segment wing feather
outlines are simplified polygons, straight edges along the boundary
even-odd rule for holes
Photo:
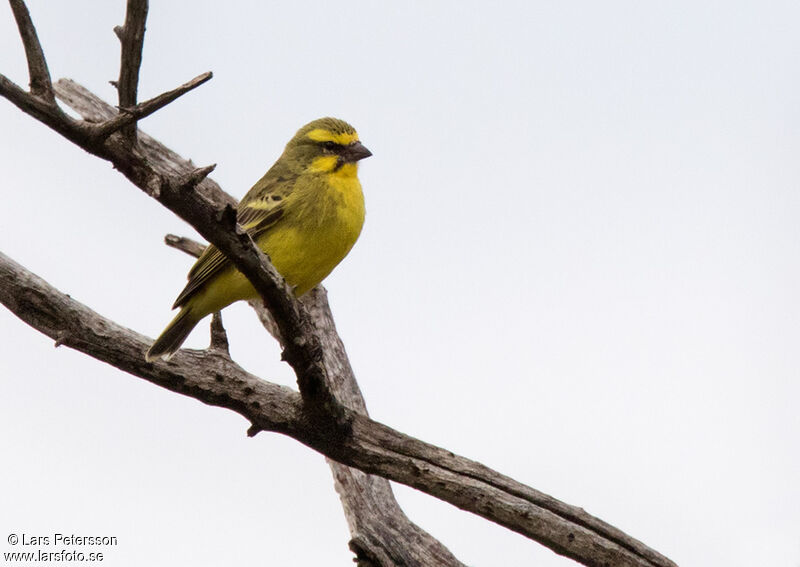
[[[272,174],[274,170],[270,170],[248,193],[242,200],[238,207],[237,222],[254,239],[271,229],[284,214],[286,200],[294,184],[294,179]],[[207,283],[232,264],[214,245],[209,245],[189,271],[187,284],[175,301],[173,308],[182,307]]]

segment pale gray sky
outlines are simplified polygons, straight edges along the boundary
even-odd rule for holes
[[[800,6],[795,2],[521,2],[517,3],[241,2],[222,10],[217,2],[152,2],[139,96],[153,96],[210,69],[215,79],[142,123],[141,128],[198,164],[218,163],[214,178],[238,198],[267,170],[299,125],[329,114],[351,121],[374,154],[360,169],[369,211],[363,235],[351,254],[326,282],[338,324],[373,416],[392,427],[463,454],[603,518],[685,566],[800,566],[800,301],[800,105]],[[3,309],[0,313],[0,511],[0,549],[9,533],[111,534],[120,544],[107,552],[106,565],[350,565],[346,526],[323,458],[290,439],[266,434],[248,440],[243,418],[160,389],[46,340]],[[0,250],[101,313],[152,337],[164,327],[192,260],[162,245],[165,232],[193,235],[192,230],[98,159],[87,155],[2,100],[0,104],[0,159],[3,169]],[[113,102],[119,48],[111,27],[123,22],[124,1],[29,2],[54,77],[70,76]],[[469,565],[567,566],[573,563],[511,532],[405,487],[396,487],[403,509]],[[224,313],[235,359],[265,378],[292,385],[293,377],[246,305]],[[9,8],[0,8],[0,71],[26,85],[25,62]],[[204,324],[190,337],[190,347],[208,342]]]

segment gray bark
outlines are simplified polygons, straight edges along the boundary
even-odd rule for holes
[[[288,435],[328,457],[352,536],[351,545],[361,566],[420,565],[462,566],[439,542],[408,520],[394,500],[388,480],[404,483],[517,532],[583,564],[593,566],[674,566],[672,562],[628,535],[585,512],[502,475],[481,464],[403,434],[370,419],[330,313],[324,289],[318,288],[300,303],[252,240],[236,224],[235,202],[207,177],[214,166],[198,168],[137,129],[137,122],[212,78],[209,72],[146,102],[136,104],[136,86],[147,11],[147,0],[129,0],[125,26],[117,30],[123,44],[119,112],[72,81],[51,82],[43,51],[23,0],[10,0],[28,60],[31,90],[25,91],[0,74],[0,95],[86,151],[111,162],[131,182],[195,227],[202,235],[219,248],[250,281],[270,308],[265,321],[282,343],[284,357],[297,375],[299,393],[250,375],[230,359],[220,319],[215,320],[212,347],[201,351],[182,349],[169,361],[145,362],[144,355],[152,340],[105,318],[60,292],[0,252],[0,301],[23,321],[56,341],[162,387],[212,405],[236,411],[251,422],[249,434],[272,431]],[[56,96],[78,112],[80,120],[68,116],[55,103]]]

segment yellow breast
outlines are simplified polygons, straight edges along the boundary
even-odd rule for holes
[[[321,282],[348,253],[356,241],[361,231],[365,217],[364,200],[355,164],[346,164],[335,170],[315,175],[321,183],[309,184],[308,193],[298,191],[296,202],[292,204],[293,214],[259,239],[258,245],[269,255],[275,267],[295,290],[296,295],[300,296]]]

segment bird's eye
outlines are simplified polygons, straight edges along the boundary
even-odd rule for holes
[[[327,150],[334,151],[338,146],[339,145],[332,141],[324,141],[326,142],[322,142],[322,146]]]

